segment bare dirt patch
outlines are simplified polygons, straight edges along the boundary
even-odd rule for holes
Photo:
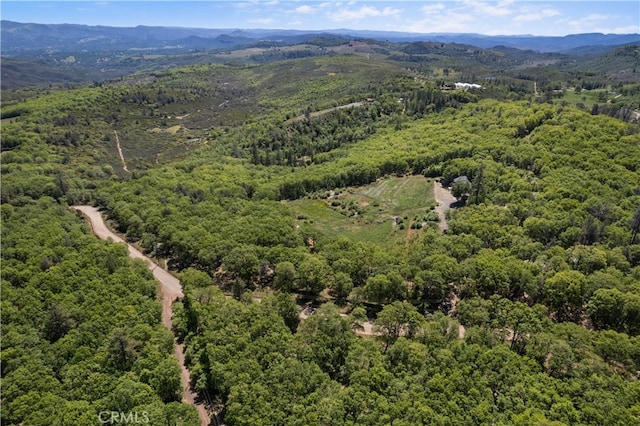
[[[437,204],[436,210],[440,218],[439,227],[442,233],[448,229],[448,225],[446,219],[446,212],[450,209],[452,204],[456,203],[456,198],[452,195],[450,190],[443,187],[441,182],[436,181],[434,184],[434,198],[438,205]]]
[[[159,133],[157,134],[164,133],[174,135],[185,128],[181,125],[174,125],[176,126],[172,126],[165,129],[157,127],[147,130],[151,133]]]

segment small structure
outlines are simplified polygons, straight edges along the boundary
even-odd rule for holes
[[[482,88],[482,86],[478,84],[470,83],[466,83],[458,82],[456,83],[455,84],[455,88],[458,89],[462,89],[466,90],[473,89],[478,89]]]
[[[453,183],[461,182],[465,182],[470,183],[470,182],[467,176],[465,175],[461,175],[463,176],[456,177],[453,181]]]

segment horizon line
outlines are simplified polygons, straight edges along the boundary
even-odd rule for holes
[[[435,35],[471,35],[487,37],[529,37],[552,38],[559,38],[571,36],[595,34],[602,35],[607,35],[630,36],[636,35],[640,36],[640,33],[607,33],[599,32],[569,33],[562,35],[512,34],[489,34],[473,32],[419,32],[392,30],[360,29],[341,28],[327,29],[312,29],[306,30],[291,28],[273,28],[245,27],[199,27],[177,26],[139,24],[135,26],[98,25],[75,23],[70,22],[64,23],[28,22],[24,22],[2,19],[0,22],[8,22],[26,25],[72,25],[94,28],[104,27],[108,28],[129,29],[133,29],[141,27],[152,28],[162,28],[181,29],[204,30],[233,31],[269,31],[273,32],[282,31],[289,31],[303,33],[321,33],[344,32],[366,32],[392,34],[396,34],[408,36]]]

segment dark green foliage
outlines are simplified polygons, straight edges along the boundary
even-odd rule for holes
[[[273,313],[273,305],[264,300],[259,304],[243,305],[218,294],[206,305],[198,305],[201,317],[210,326],[203,337],[193,335],[192,348],[199,352],[194,370],[202,372],[200,384],[210,383],[210,392],[218,392],[227,404],[226,422],[230,424],[304,423],[309,424],[403,424],[430,423],[435,418],[466,423],[500,421],[506,424],[520,424],[528,418],[536,418],[538,422],[560,421],[570,423],[579,420],[586,424],[598,424],[620,418],[634,421],[634,382],[627,382],[603,365],[597,366],[600,354],[610,360],[621,353],[611,345],[616,345],[631,356],[638,357],[633,340],[618,334],[596,335],[578,327],[552,326],[541,306],[530,307],[501,298],[491,298],[482,308],[460,301],[459,314],[468,328],[465,340],[458,340],[457,323],[442,315],[422,317],[410,304],[397,302],[386,306],[376,322],[385,333],[379,340],[359,339],[349,331],[348,321],[340,317],[334,306],[327,304],[302,323],[297,334],[292,339],[289,331]],[[472,319],[462,311],[471,312],[486,311],[484,318]],[[476,342],[482,334],[488,336],[487,343]],[[235,329],[233,338],[223,331]],[[205,341],[217,343],[205,347]]]
[[[156,299],[156,285],[143,264],[129,260],[126,248],[122,245],[97,240],[75,214],[50,198],[42,198],[32,205],[20,207],[3,204],[2,272],[3,424],[22,424],[47,425],[55,424],[84,425],[97,423],[100,411],[146,411],[156,423],[163,423],[180,412],[186,424],[194,424],[194,410],[190,407],[163,405],[181,399],[180,370],[172,354],[172,337],[160,323],[160,305]],[[158,407],[159,411],[148,410],[149,404]]]
[[[587,307],[587,311],[594,325],[600,329],[610,329],[634,335],[640,334],[640,296],[632,292],[623,293],[615,287],[611,289],[598,289],[590,299]]]
[[[174,306],[174,330],[185,346],[194,388],[205,398],[224,405],[225,424],[594,424],[638,424],[637,372],[640,368],[640,328],[638,224],[640,144],[637,125],[577,109],[553,104],[560,92],[549,80],[557,73],[547,67],[505,72],[476,92],[441,91],[451,82],[429,82],[425,76],[439,67],[424,62],[430,53],[408,50],[401,63],[332,54],[251,67],[207,65],[172,69],[151,76],[75,89],[11,93],[12,105],[3,108],[2,166],[3,424],[47,424],[63,414],[66,424],[90,424],[101,409],[146,410],[166,423],[197,424],[193,410],[181,405],[177,365],[172,353],[172,336],[162,328],[154,284],[143,264],[129,261],[124,245],[96,241],[64,205],[93,202],[102,207],[116,230],[179,273],[186,296]],[[373,224],[367,213],[383,205],[352,202],[341,194],[390,174],[401,185],[408,173],[439,178],[445,186],[464,174],[470,182],[451,187],[462,200],[447,212],[447,232],[438,233],[430,197],[415,212],[399,214],[393,239],[373,243],[353,237],[346,228],[329,234],[310,213],[296,217],[288,200],[319,203],[340,217],[343,210],[360,227],[391,226],[389,218]],[[464,49],[426,44],[441,54],[453,48],[443,76],[472,77],[477,71],[462,67]],[[509,63],[508,54],[468,51],[481,74],[493,62]],[[301,322],[293,293],[301,293],[325,304]],[[602,85],[602,76],[579,74],[573,84],[585,96]],[[125,172],[115,148],[116,129],[130,172]],[[531,94],[530,81],[539,83],[540,98],[513,102]],[[370,330],[369,315],[379,335],[359,337],[351,330]],[[638,96],[634,88],[624,84],[616,89],[626,97]],[[260,289],[261,302],[253,302],[251,290]]]
[[[406,301],[401,302],[397,301],[385,306],[378,315],[375,324],[375,329],[380,332],[385,343],[385,352],[390,344],[395,343],[400,336],[405,336],[409,338],[413,337],[424,320],[422,316],[417,312],[416,308]]]
[[[275,265],[275,270],[273,284],[274,288],[282,291],[289,292],[295,289],[296,273],[295,266],[291,262],[287,261],[283,261]]]
[[[341,317],[335,305],[328,303],[321,307],[310,317],[301,324],[294,341],[294,350],[303,361],[312,361],[333,378],[341,376],[341,368],[344,364],[350,346],[354,338],[349,322],[346,318]]]
[[[292,333],[295,333],[300,322],[299,309],[291,295],[287,293],[280,293],[274,298],[273,302],[278,313],[283,319],[286,326],[290,329]]]

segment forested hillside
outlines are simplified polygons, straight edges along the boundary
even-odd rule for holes
[[[92,236],[86,226],[64,206],[47,196],[22,206],[2,204],[2,325],[3,329],[2,358],[3,424],[78,425],[98,424],[98,412],[146,411],[156,424],[197,424],[198,417],[192,407],[179,403],[182,396],[179,365],[173,354],[173,337],[160,323],[160,304],[155,299],[156,285],[143,263],[129,261],[126,248],[119,244],[101,242]]]
[[[640,420],[640,129],[633,115],[639,94],[636,83],[611,80],[607,74],[584,69],[567,78],[566,69],[543,66],[482,80],[483,89],[454,89],[457,80],[494,71],[477,65],[489,57],[480,51],[434,63],[427,44],[398,57],[337,54],[273,61],[260,65],[212,64],[173,68],[75,88],[28,88],[2,92],[2,352],[3,424],[99,424],[99,412],[146,412],[154,424],[200,424],[194,408],[181,403],[180,372],[171,334],[162,327],[155,283],[143,264],[128,259],[125,245],[98,241],[70,205],[91,204],[101,208],[113,229],[180,277],[186,296],[174,304],[174,333],[184,346],[193,388],[208,402],[213,421],[230,425],[479,424],[636,424]],[[457,202],[439,207],[434,188],[450,189]],[[637,50],[620,50],[622,68]]]

